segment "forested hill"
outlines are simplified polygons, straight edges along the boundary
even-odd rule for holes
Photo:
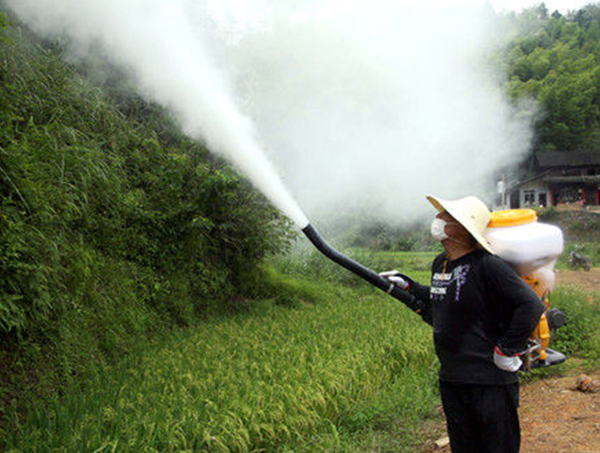
[[[515,101],[534,99],[538,102],[539,114],[535,130],[535,151],[553,150],[558,151],[600,151],[600,3],[594,3],[563,16],[557,11],[550,13],[544,4],[524,11],[518,15],[513,14],[507,17],[512,31],[510,43],[502,53],[500,59],[504,69],[510,77],[508,91]]]

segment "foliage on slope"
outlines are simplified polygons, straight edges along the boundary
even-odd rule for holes
[[[507,90],[514,99],[535,99],[542,110],[536,125],[536,150],[574,151],[579,150],[596,150],[600,144],[600,4],[594,3],[565,15],[556,11],[550,14],[544,4],[527,10],[518,15],[512,17],[513,31],[510,42],[500,57],[504,68],[510,79]]]
[[[137,341],[172,327],[192,324],[210,308],[221,309],[257,279],[253,272],[265,254],[283,249],[289,241],[289,226],[268,202],[227,166],[211,158],[202,146],[183,137],[164,112],[131,96],[114,100],[80,76],[75,67],[67,65],[57,44],[41,43],[0,14],[2,21],[0,48],[0,269],[0,379],[5,390],[28,375],[34,383],[41,376],[51,375],[47,389],[86,369],[86,363],[114,358],[130,350]],[[0,393],[0,401],[10,398]]]

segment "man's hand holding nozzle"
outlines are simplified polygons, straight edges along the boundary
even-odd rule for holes
[[[386,279],[395,285],[404,290],[409,290],[411,285],[413,282],[410,278],[403,274],[395,270],[387,271],[379,273],[380,276]]]

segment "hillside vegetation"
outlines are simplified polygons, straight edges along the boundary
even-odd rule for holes
[[[565,250],[559,258],[557,265],[560,268],[564,269],[569,267],[570,252],[574,251],[590,258],[594,267],[600,266],[600,212],[591,211],[575,206],[561,206],[557,207],[553,207],[537,209],[538,217],[540,221],[558,226],[563,232],[565,243]]]
[[[0,43],[0,269],[0,372],[0,403],[10,400],[16,388],[33,382],[50,391],[94,364],[119,357],[138,342],[171,328],[195,324],[211,307],[220,311],[242,300],[245,293],[251,291],[258,262],[267,254],[284,249],[290,236],[286,221],[242,178],[225,165],[210,157],[204,147],[181,136],[165,112],[126,93],[115,99],[85,80],[73,66],[65,64],[58,46],[37,41],[18,25],[9,25],[6,17],[1,15],[3,27]]]
[[[564,15],[556,11],[551,14],[543,3],[537,7],[528,9],[517,15],[508,16],[510,42],[499,56],[500,63],[510,80],[507,89],[515,101],[536,100],[535,150],[578,151],[599,151],[600,147],[600,4],[593,3]]]

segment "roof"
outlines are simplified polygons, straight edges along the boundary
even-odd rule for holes
[[[579,176],[547,176],[543,178],[543,181],[549,183],[579,183],[596,184],[600,184],[600,175],[581,175]]]
[[[536,153],[535,157],[540,167],[544,168],[567,167],[594,166],[600,166],[600,150],[598,151],[570,152],[550,151]]]
[[[550,174],[550,171],[546,171],[539,174],[534,175],[528,178],[521,181],[517,181],[511,184],[510,187],[511,190],[517,188],[519,188],[524,185],[534,181],[537,180],[542,180]]]

